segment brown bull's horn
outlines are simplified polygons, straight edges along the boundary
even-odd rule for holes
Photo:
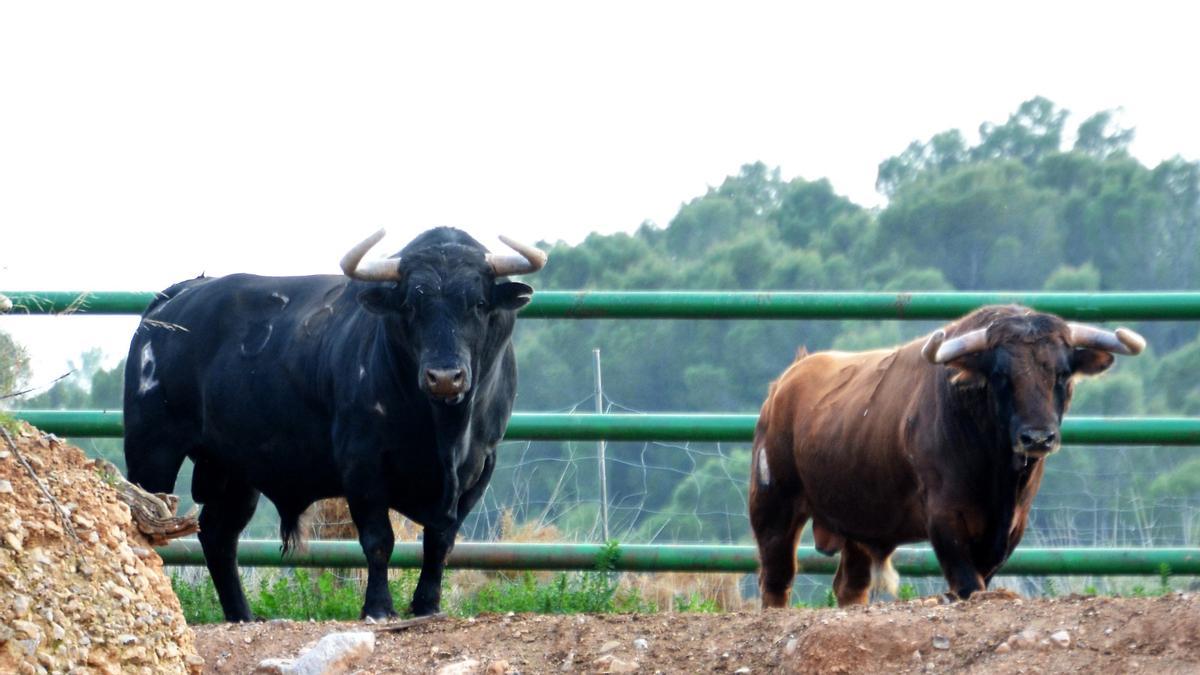
[[[345,275],[353,279],[365,281],[390,281],[399,279],[399,272],[400,258],[392,258],[361,262],[365,254],[385,236],[387,230],[381,229],[350,249],[339,262]]]
[[[500,255],[488,253],[485,258],[497,276],[520,275],[533,273],[541,269],[546,263],[548,257],[545,252],[502,235],[498,239],[521,255]]]
[[[931,363],[937,363],[936,358],[936,353],[945,340],[945,330],[938,329],[928,338],[921,351],[922,356]]]
[[[987,328],[980,328],[946,341],[944,331],[940,329],[931,335],[922,349],[922,354],[929,362],[937,364],[943,364],[967,354],[984,350],[987,346]]]
[[[1070,331],[1070,341],[1073,347],[1097,349],[1123,355],[1136,355],[1141,353],[1146,346],[1146,340],[1136,332],[1125,328],[1118,328],[1113,332],[1087,324],[1069,323]]]

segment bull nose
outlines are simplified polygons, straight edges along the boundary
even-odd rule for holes
[[[425,384],[428,392],[432,395],[444,398],[454,397],[464,392],[466,387],[466,372],[464,368],[430,368],[425,370]]]
[[[1018,440],[1023,451],[1028,452],[1047,452],[1053,450],[1057,444],[1057,429],[1038,429],[1028,428],[1022,430],[1018,435]]]

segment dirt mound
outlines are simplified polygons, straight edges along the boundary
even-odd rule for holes
[[[936,600],[881,604],[849,610],[780,610],[708,614],[580,615],[487,615],[471,619],[444,619],[393,632],[360,623],[275,622],[197,627],[197,645],[213,672],[250,673],[263,658],[292,657],[325,634],[339,631],[380,629],[372,656],[356,666],[364,673],[430,673],[457,663],[468,673],[663,672],[923,673],[928,672],[1009,673],[1127,672],[1200,673],[1200,596],[1178,592],[1160,598],[1101,598],[1074,596],[1065,598],[1028,600],[984,599],[942,606]]]
[[[194,639],[156,553],[132,525],[130,510],[83,452],[23,424],[8,439],[0,438],[0,673],[66,672],[81,666],[100,672],[200,672],[204,663],[196,654]]]

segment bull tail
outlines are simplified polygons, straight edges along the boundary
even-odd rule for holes
[[[886,593],[894,597],[898,596],[899,584],[899,575],[893,566],[891,560],[891,555],[881,558],[872,557],[870,591]]]
[[[284,513],[280,513],[280,532],[282,543],[282,551],[285,555],[294,550],[298,550],[303,546],[302,533],[300,525],[300,514]]]

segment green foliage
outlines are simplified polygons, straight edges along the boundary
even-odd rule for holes
[[[224,617],[216,591],[210,577],[206,575],[200,580],[196,582],[188,582],[180,574],[171,574],[171,586],[179,600],[187,623],[191,625],[223,622]]]
[[[293,571],[276,575],[261,575],[256,588],[247,588],[248,600],[254,615],[266,619],[284,618],[295,620],[353,620],[359,617],[363,600],[363,590],[353,577],[347,580],[340,579],[327,569],[315,577],[306,569],[298,568]],[[174,573],[171,577],[172,587],[180,601],[188,624],[216,623],[225,620],[211,577],[204,575],[197,582],[189,582]],[[418,574],[417,570],[392,571],[389,590],[397,607],[406,607],[415,587]]]
[[[30,372],[29,359],[27,351],[23,346],[15,342],[8,333],[0,330],[0,397],[8,396],[18,392],[28,383]]]
[[[718,602],[712,598],[706,598],[698,593],[693,593],[689,594],[678,594],[673,597],[673,607],[676,612],[707,613],[719,613],[721,609]]]
[[[610,540],[598,555],[595,570],[579,573],[559,573],[548,583],[539,582],[534,573],[526,572],[514,579],[504,578],[487,583],[474,595],[463,599],[462,604],[451,613],[469,616],[484,613],[517,612],[558,613],[618,613],[651,612],[658,610],[652,603],[646,602],[635,589],[621,589],[615,565],[620,553],[618,543]]]
[[[1183,462],[1173,469],[1158,476],[1151,482],[1149,489],[1151,495],[1156,498],[1165,497],[1195,497],[1200,496],[1200,457]]]
[[[1070,291],[1100,291],[1101,282],[1099,270],[1090,262],[1077,267],[1064,264],[1055,269],[1048,277],[1043,287],[1044,290],[1065,292]]]
[[[897,593],[897,599],[902,602],[910,601],[914,599],[918,596],[917,589],[911,583],[905,583],[900,586]]]

